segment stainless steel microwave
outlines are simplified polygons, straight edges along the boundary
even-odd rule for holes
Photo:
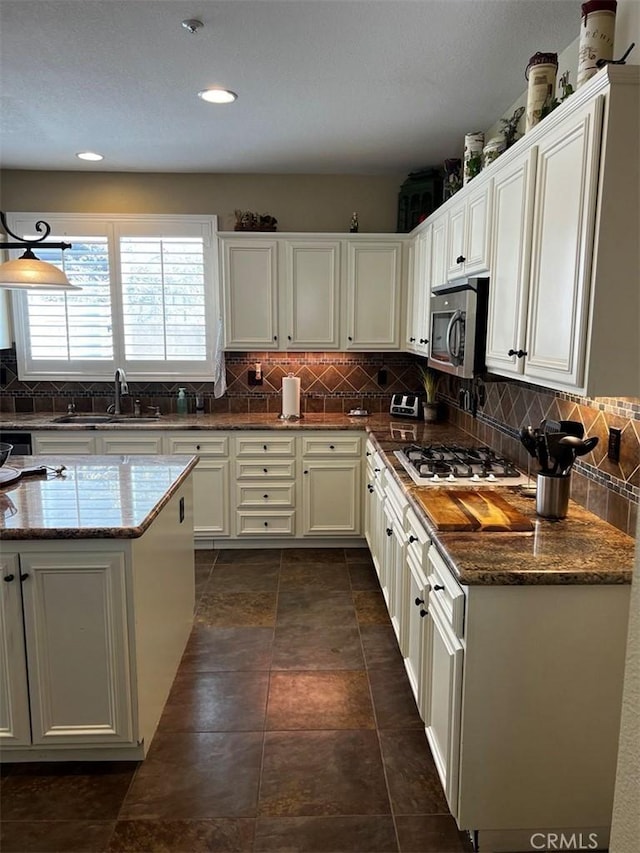
[[[488,299],[488,278],[461,279],[433,288],[430,304],[430,350],[427,363],[434,368],[464,378],[470,378],[477,374],[484,372]]]

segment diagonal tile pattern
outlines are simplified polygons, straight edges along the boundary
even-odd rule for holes
[[[194,627],[153,742],[144,762],[2,765],[0,844],[3,853],[163,851],[167,853],[258,853],[263,850],[296,853],[466,853],[473,847],[450,816],[367,549],[315,549],[198,551],[196,555],[197,600]]]

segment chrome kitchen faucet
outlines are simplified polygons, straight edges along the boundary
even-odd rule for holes
[[[121,397],[129,394],[128,384],[125,372],[123,369],[118,367],[115,372],[114,395],[114,404],[108,407],[107,411],[109,412],[113,408],[113,415],[118,415],[122,414],[121,409]]]

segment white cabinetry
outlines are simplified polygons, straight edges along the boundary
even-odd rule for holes
[[[436,286],[444,284],[447,280],[447,234],[448,214],[445,212],[434,214],[432,222],[431,276],[429,289],[431,290]]]
[[[223,241],[222,262],[223,266],[222,275],[225,328],[225,349],[249,349],[266,350],[279,348],[277,325],[278,321],[278,244],[276,240],[229,238]]]
[[[139,761],[148,750],[189,634],[193,616],[194,588],[190,479],[183,484],[140,538],[129,540],[40,540],[12,542],[10,548],[4,547],[1,560],[0,611],[0,739],[3,760],[92,760],[121,758]]]
[[[402,654],[406,654],[407,619],[406,608],[406,545],[405,520],[408,504],[401,488],[394,480],[390,472],[386,472],[384,492],[384,529],[385,537],[384,556],[386,585],[383,589],[393,628]]]
[[[302,434],[302,536],[352,535],[360,535],[362,527],[361,512],[362,475],[361,438],[356,435],[326,433],[321,436],[308,437]]]
[[[286,258],[286,297],[283,301],[285,312],[280,338],[288,349],[317,350],[339,349],[340,343],[339,315],[340,307],[340,254],[341,246],[339,241],[297,240],[286,240],[283,245]]]
[[[236,493],[235,500],[235,536],[240,537],[263,537],[269,539],[280,537],[294,537],[296,533],[296,440],[294,435],[279,435],[272,432],[248,432],[234,436]],[[264,502],[254,509],[247,502],[247,488],[254,497],[262,491]],[[283,502],[285,494],[291,494],[291,502],[287,504]]]
[[[406,349],[426,357],[428,353],[430,314],[431,247],[432,237],[432,226],[430,225],[417,233],[413,242],[409,247],[407,308],[406,329]]]
[[[346,349],[361,350],[391,350],[399,348],[400,338],[401,274],[403,245],[401,241],[358,240],[347,242],[347,277],[346,286],[347,308],[347,334]]]
[[[365,475],[366,484],[365,505],[365,535],[380,584],[382,588],[383,548],[382,538],[383,524],[383,504],[384,500],[383,473],[384,466],[379,453],[375,448],[372,442],[367,439],[365,456],[366,460]]]
[[[130,676],[124,553],[100,554],[90,551],[63,554],[22,554],[19,558],[20,572],[11,583],[21,587],[31,718],[31,742],[35,745],[69,746],[77,742],[84,744],[133,743],[133,719]]]
[[[469,186],[463,198],[457,203],[453,202],[449,210],[447,250],[447,278],[451,279],[484,273],[489,269],[489,235],[492,189],[492,182],[483,176],[474,180],[473,185]]]
[[[96,437],[96,450],[97,454],[114,455],[158,455],[162,453],[162,434],[158,432],[139,432],[114,430],[102,432]]]
[[[407,539],[406,558],[407,564],[406,587],[406,603],[405,610],[407,626],[406,631],[405,666],[412,690],[421,715],[424,715],[423,666],[423,659],[428,650],[425,644],[425,629],[428,605],[427,556],[431,543],[429,536],[411,508],[408,509],[406,521]]]
[[[167,433],[165,437],[165,452],[178,455],[199,455],[199,461],[192,474],[194,493],[194,534],[196,538],[221,538],[230,536],[229,461],[229,437],[221,433],[187,433]]]
[[[32,443],[33,453],[37,455],[55,455],[59,454],[92,455],[96,454],[96,432],[80,431],[64,434],[54,430],[32,433]]]
[[[535,177],[536,149],[525,151],[498,172],[494,180],[491,275],[490,281],[486,357],[487,368],[503,374],[520,375],[524,363],[516,354],[526,346],[526,328],[534,181]]]

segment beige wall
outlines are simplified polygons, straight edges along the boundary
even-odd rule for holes
[[[11,211],[94,213],[121,213],[216,214],[219,218],[219,230],[232,230],[234,208],[249,210],[277,217],[279,231],[348,232],[352,212],[357,211],[361,232],[396,232],[397,193],[405,176],[196,174],[186,173],[163,174],[147,173],[16,171],[0,172],[1,209]]]

